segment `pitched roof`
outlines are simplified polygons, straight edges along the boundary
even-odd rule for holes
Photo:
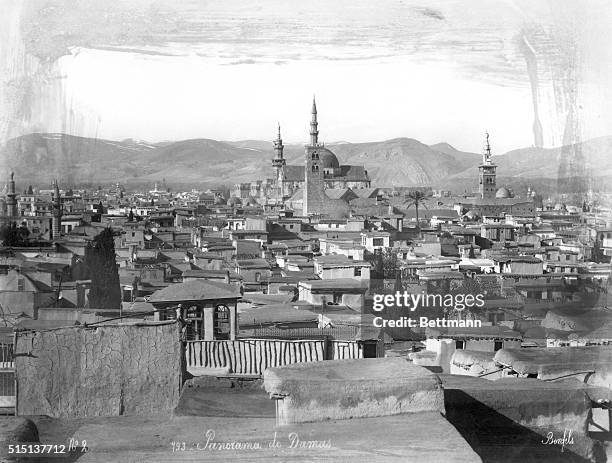
[[[333,199],[339,200],[350,201],[358,196],[349,188],[336,188],[334,189],[325,189],[325,193],[328,198]]]
[[[369,178],[364,167],[364,166],[341,165],[340,167],[341,171],[341,175],[344,180],[361,181],[369,181]]]
[[[149,299],[150,303],[164,302],[201,301],[207,300],[222,299],[239,299],[241,296],[237,287],[218,282],[201,279],[196,279],[188,282],[174,284],[155,292]]]
[[[378,194],[378,188],[356,188],[353,191],[358,197],[363,198],[372,198],[377,196]]]

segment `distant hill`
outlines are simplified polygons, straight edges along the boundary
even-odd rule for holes
[[[494,162],[498,165],[498,172],[504,176],[509,177],[558,179],[575,174],[583,174],[588,176],[590,169],[595,177],[609,177],[612,173],[612,135],[589,140],[578,144],[568,146],[546,149],[533,147],[513,150],[502,155],[493,157]],[[472,170],[468,169],[451,176],[455,178],[464,178],[473,176]],[[574,172],[568,171],[576,161],[580,163]],[[584,169],[583,173],[578,171]]]
[[[129,140],[121,142],[87,138],[61,134],[34,133],[9,140],[1,151],[0,162],[4,172],[14,170],[19,184],[50,184],[55,177],[68,184],[91,182],[91,183],[115,181],[137,173],[140,169],[140,160],[148,153],[156,149],[156,146]]]
[[[253,140],[228,142],[205,139],[197,139],[157,143],[148,143],[136,140],[111,141],[60,134],[34,133],[9,140],[0,151],[0,166],[3,172],[14,169],[20,189],[29,184],[41,185],[50,184],[54,177],[67,184],[106,184],[112,182],[127,182],[146,183],[164,179],[169,183],[196,184],[229,184],[271,177],[272,142]],[[339,142],[325,145],[335,152],[342,164],[365,165],[375,186],[430,186],[463,190],[475,187],[480,154],[459,151],[447,143],[426,145],[412,138],[398,138],[379,142],[357,143]],[[594,166],[594,177],[612,176],[612,136],[594,139],[569,147],[549,149],[529,148],[515,150],[494,157],[500,179],[522,183],[538,179],[554,180],[576,174],[578,168],[574,165],[577,161],[588,175],[590,166]],[[290,164],[302,164],[304,145],[285,145],[285,156]]]

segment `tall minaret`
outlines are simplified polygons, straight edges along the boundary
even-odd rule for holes
[[[18,216],[17,209],[17,203],[15,185],[14,176],[14,172],[11,172],[8,184],[8,191],[6,196],[7,214],[10,217],[14,218]]]
[[[318,133],[317,111],[315,98],[313,95],[312,111],[312,115],[310,125],[310,146],[318,146],[318,137],[319,131]]]
[[[284,189],[284,185],[285,169],[286,161],[283,156],[284,147],[281,136],[280,123],[278,126],[278,133],[277,138],[274,142],[275,157],[272,162],[274,170],[276,183],[275,188],[279,199],[283,198],[285,193]]]
[[[53,218],[52,231],[53,235],[52,239],[59,239],[61,235],[61,229],[62,209],[60,192],[57,180],[56,178],[53,185],[54,189],[53,200]]]
[[[497,189],[496,188],[496,165],[491,162],[491,149],[489,141],[489,135],[486,131],[486,140],[485,149],[483,155],[483,161],[479,168],[479,189],[480,197],[489,199],[495,197]]]
[[[325,206],[329,199],[324,192],[324,173],[320,163],[320,151],[325,149],[318,141],[317,114],[316,104],[313,96],[312,117],[310,124],[310,144],[305,147],[305,180],[303,190],[303,215],[322,214]]]

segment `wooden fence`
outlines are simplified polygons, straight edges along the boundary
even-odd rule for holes
[[[335,359],[361,358],[363,354],[362,346],[357,341],[339,341],[322,339],[318,340],[283,340],[261,339],[241,339],[230,341],[226,340],[220,341],[186,341],[186,362],[188,370],[196,368],[227,369],[231,374],[250,375],[261,375],[266,368],[276,367],[301,362],[311,362]]]

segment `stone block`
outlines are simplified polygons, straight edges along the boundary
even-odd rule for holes
[[[382,416],[429,411],[444,412],[444,401],[442,388],[438,376],[401,358],[375,359],[334,360],[312,363],[302,363],[276,368],[269,369],[264,372],[264,387],[271,397],[277,400],[277,421],[281,424],[322,421],[332,419],[344,419]]]

